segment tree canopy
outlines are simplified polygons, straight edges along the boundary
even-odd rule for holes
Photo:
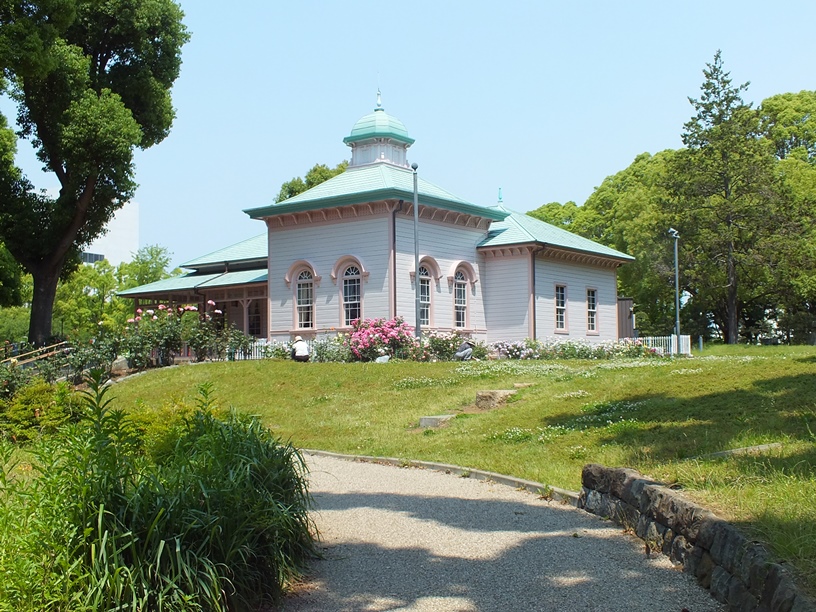
[[[280,202],[295,196],[322,183],[331,178],[344,172],[348,166],[348,161],[343,161],[333,168],[333,169],[324,164],[317,164],[310,169],[306,174],[304,178],[296,177],[282,184],[280,191],[274,202]]]
[[[674,315],[674,269],[672,240],[666,232],[671,226],[680,232],[680,288],[685,297],[681,315],[681,330],[707,336],[714,326],[725,341],[752,340],[774,327],[803,341],[816,331],[816,230],[813,222],[816,215],[816,126],[812,122],[816,91],[772,96],[755,109],[741,99],[749,84],[734,86],[718,51],[712,63],[706,65],[700,98],[689,98],[695,113],[683,130],[684,149],[639,155],[628,168],[604,180],[583,205],[549,203],[529,214],[635,256],[637,260],[619,269],[619,292],[634,298],[639,331],[646,335],[671,333]]]
[[[169,91],[180,72],[182,46],[188,39],[181,9],[173,0],[112,0],[103,3],[92,0],[10,0],[0,5],[0,66],[7,81],[7,92],[17,104],[18,137],[30,140],[45,171],[53,173],[60,183],[59,193],[53,196],[37,190],[14,164],[13,158],[16,139],[3,117],[0,127],[0,236],[16,260],[33,276],[34,291],[28,339],[42,344],[50,335],[53,306],[58,277],[82,247],[103,233],[113,214],[131,198],[136,187],[132,157],[135,146],[144,149],[160,142],[168,135],[174,115]]]

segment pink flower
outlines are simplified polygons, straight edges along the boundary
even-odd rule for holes
[[[207,303],[207,304],[211,306],[215,306],[216,302],[212,300],[208,300]]]
[[[136,311],[137,314],[141,315],[143,311],[141,308],[138,308]]]
[[[141,320],[141,316],[137,316],[136,318],[135,316],[135,321],[139,321]]]
[[[129,318],[127,321],[127,323],[133,323],[137,320],[133,318]]]
[[[159,310],[165,310],[167,308],[164,304],[160,304],[158,307]]]
[[[185,308],[190,311],[196,311],[198,310],[196,306],[189,306]]]
[[[178,308],[179,313],[184,312],[185,308],[180,306]]]

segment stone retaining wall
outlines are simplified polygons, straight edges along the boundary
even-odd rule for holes
[[[632,529],[645,543],[645,552],[661,552],[694,576],[719,601],[726,604],[730,610],[765,612],[799,612],[816,610],[814,603],[796,587],[789,573],[779,564],[772,562],[769,554],[761,544],[748,539],[730,524],[661,483],[646,479],[634,470],[622,468],[608,468],[595,464],[584,466],[578,507]]]

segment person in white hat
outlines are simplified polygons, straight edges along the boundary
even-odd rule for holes
[[[296,335],[291,350],[291,356],[294,361],[303,362],[308,362],[310,359],[310,352],[308,343],[304,341],[301,336]]]
[[[457,350],[454,356],[454,360],[470,360],[472,356],[474,343],[469,340],[464,340]]]

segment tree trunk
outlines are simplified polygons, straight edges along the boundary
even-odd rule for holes
[[[733,243],[729,248],[729,252],[726,264],[727,266],[727,286],[726,305],[727,319],[726,323],[727,335],[726,340],[727,344],[737,344],[739,339],[738,330],[738,324],[737,275],[736,260],[733,253]]]
[[[47,262],[43,262],[32,272],[33,284],[33,295],[29,331],[29,342],[37,346],[44,346],[52,337],[52,319],[54,302],[61,266]]]

